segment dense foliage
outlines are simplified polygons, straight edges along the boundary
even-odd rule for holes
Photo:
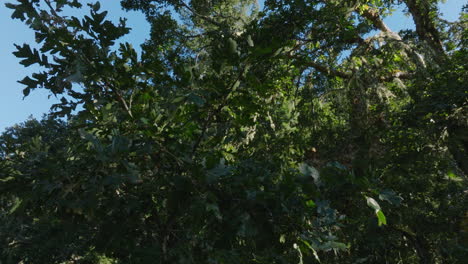
[[[39,65],[42,70],[21,80],[25,97],[34,89],[46,89],[61,100],[42,121],[29,120],[6,130],[0,137],[0,263],[408,263],[462,263],[468,252],[468,222],[466,177],[468,173],[468,92],[467,13],[463,9],[457,22],[447,22],[439,16],[436,0],[267,0],[262,10],[254,0],[122,0],[122,8],[144,12],[152,31],[138,53],[129,43],[121,43],[117,40],[129,32],[123,18],[118,25],[108,21],[98,2],[85,6],[77,0],[18,0],[6,5],[13,10],[12,18],[21,20],[34,30],[37,43],[18,45],[15,54],[24,66]],[[396,9],[402,9],[414,19],[415,30],[394,32],[383,21]],[[81,17],[72,16],[75,9],[86,9],[88,14]]]

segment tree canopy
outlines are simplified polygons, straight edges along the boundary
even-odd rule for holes
[[[121,0],[123,9],[143,12],[152,29],[139,54],[131,45],[118,40],[130,31],[123,18],[117,24],[107,19],[98,2],[84,6],[78,0],[18,0],[5,5],[12,10],[12,19],[19,19],[34,30],[37,43],[17,45],[15,55],[25,67],[36,64],[41,70],[22,79],[24,97],[40,88],[61,99],[42,120],[29,120],[7,129],[0,137],[0,263],[303,263],[464,263],[468,250],[468,208],[467,204],[468,146],[468,55],[467,51],[468,17],[466,5],[456,22],[445,21],[438,12],[438,0],[266,0],[262,9],[255,0]],[[398,9],[407,13],[414,20],[415,30],[393,31],[383,20]],[[82,17],[70,15],[77,9],[87,10]]]

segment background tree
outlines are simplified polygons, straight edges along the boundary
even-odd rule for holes
[[[151,32],[139,56],[129,43],[114,43],[129,31],[123,19],[117,26],[105,19],[106,15],[98,3],[88,5],[90,14],[81,18],[63,15],[63,8],[85,8],[77,1],[21,0],[6,5],[13,9],[13,18],[21,19],[35,31],[39,50],[23,44],[15,53],[23,65],[39,64],[45,70],[22,79],[25,95],[35,88],[45,88],[63,100],[52,107],[53,115],[41,121],[31,120],[8,130],[0,137],[1,241],[1,259],[7,263],[152,263],[289,263],[293,262],[352,263],[394,262],[417,263],[461,263],[466,251],[466,174],[467,140],[464,132],[468,126],[466,115],[466,13],[462,12],[459,22],[450,23],[438,18],[437,1],[266,1],[262,11],[254,1],[232,0],[228,1],[132,0],[121,1],[124,8],[142,11],[151,25]],[[416,26],[416,31],[393,32],[383,21],[394,7],[406,7]]]

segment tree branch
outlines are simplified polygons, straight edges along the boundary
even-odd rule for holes
[[[123,97],[117,89],[116,89],[108,83],[106,82],[105,81],[103,86],[111,91],[116,96],[118,101],[122,104],[123,107],[129,115],[129,116],[133,118],[133,115],[130,108],[129,107],[127,103]]]
[[[409,54],[413,54],[415,58],[415,63],[419,65],[420,67],[425,68],[426,66],[422,58],[423,58],[416,50],[403,41],[400,35],[389,28],[381,18],[377,11],[373,9],[369,8],[368,9],[362,10],[356,9],[356,13],[357,12],[367,19],[373,23],[373,25],[384,33],[389,37],[400,44],[403,49]],[[366,39],[363,43],[369,42]]]
[[[56,17],[60,17],[56,12],[56,10],[55,10],[50,2],[50,0],[45,0],[46,5],[48,6],[53,16],[54,15]]]
[[[370,21],[371,21],[374,26],[383,32],[387,33],[389,36],[395,39],[400,41],[402,40],[400,36],[395,32],[390,29],[381,18],[377,11],[373,9],[369,8],[360,12],[360,10],[355,10],[359,13],[364,17]]]
[[[416,32],[421,39],[427,41],[430,46],[438,53],[445,54],[445,52],[443,48],[443,44],[440,38],[440,35],[431,19],[430,12],[430,4],[425,1],[405,0],[407,7],[413,18],[416,28]]]

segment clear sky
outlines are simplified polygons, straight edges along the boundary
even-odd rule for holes
[[[26,120],[31,115],[36,118],[40,118],[45,113],[47,113],[51,105],[58,101],[54,97],[48,98],[48,92],[40,89],[33,90],[29,96],[23,99],[22,90],[23,86],[16,82],[27,75],[38,69],[33,66],[26,68],[19,64],[19,61],[12,53],[15,49],[13,44],[34,43],[34,33],[20,21],[11,19],[11,10],[4,6],[4,2],[16,2],[12,0],[0,0],[0,36],[3,36],[0,40],[0,133],[7,127]],[[136,49],[142,43],[149,34],[149,26],[142,14],[134,12],[128,13],[120,9],[120,0],[101,0],[101,9],[109,11],[109,18],[114,21],[118,21],[118,17],[127,17],[127,25],[132,29],[131,33],[122,39],[123,42],[131,42]],[[467,3],[466,0],[447,0],[445,4],[441,4],[441,11],[445,19],[452,21],[457,19],[462,6]],[[414,27],[412,20],[400,12],[395,12],[397,13],[386,21],[391,28],[396,31],[402,29]],[[87,0],[79,1],[84,4],[95,1]],[[79,17],[81,14],[72,14]]]

